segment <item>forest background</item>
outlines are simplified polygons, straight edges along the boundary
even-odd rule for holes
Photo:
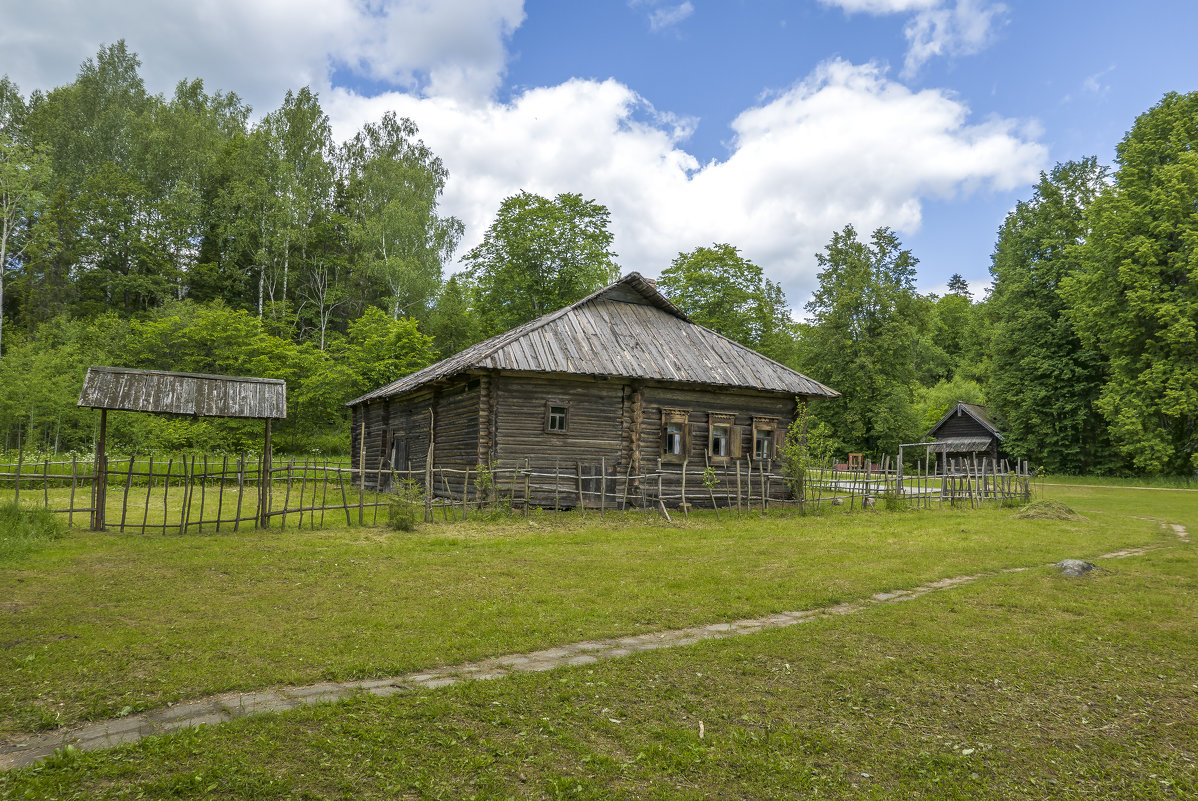
[[[136,57],[119,41],[83,64],[73,84],[26,96],[6,77],[0,80],[0,424],[6,450],[19,444],[55,453],[91,450],[96,416],[74,406],[87,366],[100,365],[281,378],[288,383],[289,415],[277,428],[276,448],[298,454],[342,455],[349,447],[346,401],[503,330],[579,299],[621,274],[603,204],[568,192],[549,199],[524,192],[505,199],[481,244],[460,257],[464,270],[447,277],[462,233],[461,223],[437,208],[448,172],[420,139],[416,122],[389,114],[337,145],[317,96],[307,88],[287,93],[281,106],[251,124],[251,110],[234,93],[207,93],[201,80],[180,81],[171,98],[146,93]],[[1006,432],[1008,453],[1052,472],[1195,475],[1198,459],[1198,93],[1168,95],[1133,122],[1110,169],[1091,157],[1057,165],[1007,217],[996,236],[988,296],[975,299],[959,274],[942,297],[915,291],[917,259],[890,228],[858,233],[847,221],[818,255],[819,285],[797,322],[780,287],[730,243],[700,243],[660,268],[657,285],[692,319],[841,391],[842,399],[812,405],[813,423],[834,452],[894,453],[899,443],[917,441],[958,400],[987,404]],[[258,426],[232,421],[116,415],[109,433],[118,450],[252,452],[258,445]]]

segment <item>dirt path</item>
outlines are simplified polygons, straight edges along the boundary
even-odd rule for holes
[[[582,665],[661,648],[681,647],[701,641],[744,635],[830,617],[855,614],[880,604],[901,602],[1005,573],[1022,572],[1033,568],[1022,567],[947,578],[910,588],[881,593],[860,600],[818,609],[786,612],[760,617],[618,638],[587,640],[545,650],[508,655],[396,677],[276,688],[253,692],[223,694],[129,716],[56,731],[0,747],[0,771],[32,765],[69,744],[82,751],[106,749],[200,725],[219,723],[250,715],[287,711],[306,705],[340,700],[359,692],[382,697],[411,690],[436,688],[462,681],[497,679],[512,673],[545,671],[564,666]],[[1139,556],[1167,545],[1123,549],[1096,558],[1109,559]],[[1188,541],[1188,533],[1183,526],[1168,524],[1179,538]]]

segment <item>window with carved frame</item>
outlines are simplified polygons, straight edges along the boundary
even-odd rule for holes
[[[735,416],[731,414],[709,413],[709,420],[708,455],[710,460],[716,463],[723,462],[734,456],[735,437],[738,430],[735,425]]]
[[[761,461],[773,460],[776,456],[776,437],[778,429],[778,418],[754,417],[752,429],[752,452],[754,460]]]
[[[689,410],[669,409],[662,409],[662,425],[661,448],[662,460],[666,462],[682,462],[687,458],[690,443],[689,420]]]

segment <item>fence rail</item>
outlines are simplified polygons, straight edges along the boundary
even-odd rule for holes
[[[243,527],[322,527],[327,524],[377,525],[380,508],[399,500],[423,512],[425,522],[466,520],[472,514],[503,507],[523,513],[538,508],[558,514],[571,508],[586,513],[634,510],[655,511],[668,518],[671,510],[686,515],[695,506],[736,514],[788,507],[819,511],[827,507],[869,508],[882,499],[925,508],[947,504],[976,506],[1030,498],[1030,480],[1026,462],[1012,466],[992,460],[955,460],[929,466],[917,461],[914,473],[891,468],[888,460],[847,471],[832,463],[807,468],[798,479],[787,479],[776,462],[730,461],[715,466],[705,463],[661,464],[633,475],[630,468],[621,472],[601,458],[597,464],[556,461],[551,470],[528,459],[493,465],[440,465],[396,472],[383,463],[366,470],[335,460],[272,459],[266,466],[257,456],[216,456],[198,454],[170,457],[122,457],[106,459],[100,483],[94,460],[39,460],[0,464],[0,493],[21,503],[37,505],[66,516],[70,525],[84,515],[92,526],[125,531],[175,533]],[[97,509],[98,487],[103,483],[104,510]]]

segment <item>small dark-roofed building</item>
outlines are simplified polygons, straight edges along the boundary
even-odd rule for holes
[[[977,453],[987,455],[997,461],[1004,436],[988,413],[987,407],[958,401],[925,436],[925,440],[934,440],[929,450],[950,456],[959,456]]]
[[[636,475],[656,469],[657,463],[723,466],[741,458],[763,465],[772,463],[800,404],[814,398],[838,398],[838,392],[691,321],[643,276],[633,272],[589,297],[463,350],[457,354],[351,401],[354,464],[374,469],[424,470],[430,459],[438,469],[521,463],[540,473],[598,476],[601,463],[610,475]],[[463,487],[458,472],[448,473],[434,481],[435,490],[459,497]]]

